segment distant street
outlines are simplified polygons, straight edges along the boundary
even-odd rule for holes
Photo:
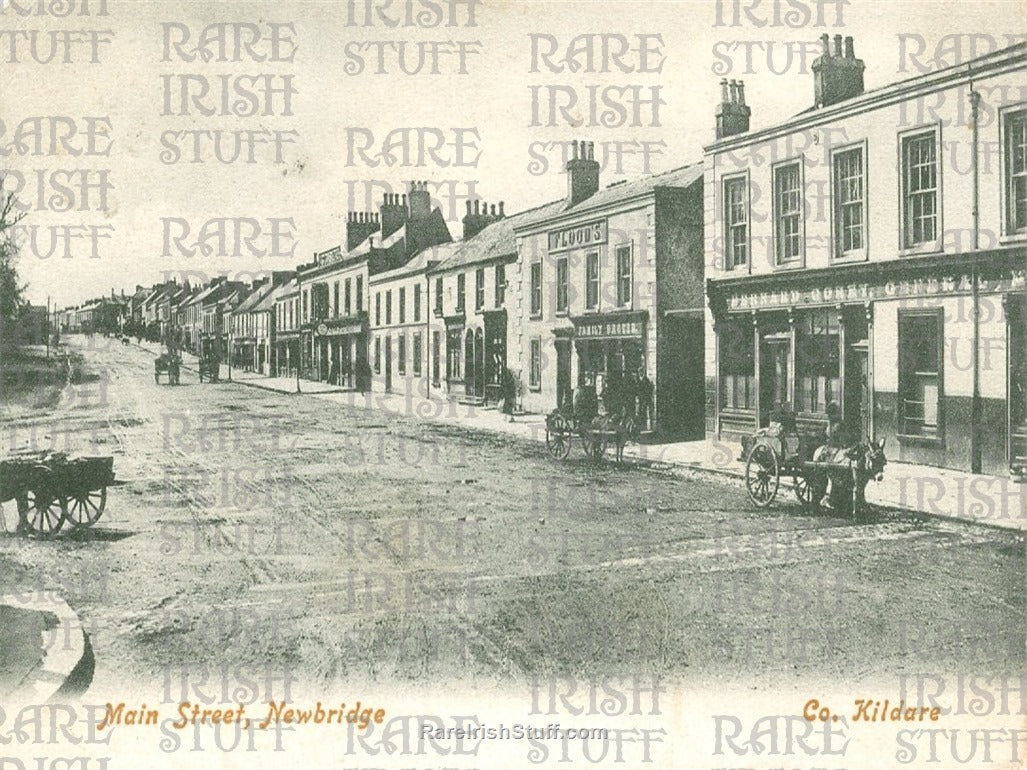
[[[797,504],[756,510],[739,482],[630,465],[591,465],[576,444],[568,461],[555,462],[535,443],[345,405],[328,397],[282,395],[234,383],[199,384],[194,370],[183,370],[183,386],[154,385],[152,353],[113,340],[70,338],[100,380],[71,388],[56,411],[5,423],[5,447],[35,443],[79,454],[115,454],[115,473],[126,485],[110,488],[105,515],[85,538],[61,533],[52,543],[9,536],[0,540],[0,591],[55,586],[86,623],[96,657],[95,686],[109,691],[124,676],[161,683],[163,670],[206,665],[287,666],[310,687],[362,680],[638,671],[685,679],[779,683],[807,675],[872,676],[908,669],[913,659],[917,671],[1023,669],[1023,545],[1015,533],[888,513],[868,523],[805,514]],[[13,529],[14,505],[3,506],[9,530]]]

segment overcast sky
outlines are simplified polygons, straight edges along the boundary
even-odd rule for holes
[[[754,127],[770,125],[811,105],[814,87],[810,66],[822,33],[853,35],[856,55],[865,61],[867,89],[918,74],[917,63],[931,66],[945,35],[974,33],[946,56],[970,56],[1015,42],[1009,35],[1026,28],[1019,0],[936,3],[933,0],[740,0],[736,26],[734,2],[483,2],[475,7],[470,27],[468,3],[394,0],[384,15],[399,24],[387,27],[379,15],[363,26],[365,2],[141,2],[140,0],[107,0],[108,16],[96,16],[102,0],[88,0],[91,15],[58,19],[15,13],[37,0],[10,0],[0,17],[0,164],[22,201],[32,204],[24,225],[35,227],[36,248],[26,243],[19,268],[30,286],[30,298],[44,303],[48,294],[61,306],[138,284],[151,284],[167,271],[208,275],[293,267],[343,240],[348,208],[363,210],[369,182],[376,204],[385,188],[398,192],[411,179],[448,184],[451,194],[435,195],[458,238],[464,197],[472,191],[490,203],[503,200],[508,214],[564,195],[561,151],[545,143],[581,139],[596,142],[597,154],[617,146],[637,151],[622,155],[620,168],[603,169],[602,185],[699,160],[711,136],[721,76],[744,79]],[[208,218],[255,218],[266,231],[269,217],[295,221],[295,242],[279,238],[279,250],[295,247],[295,256],[164,255],[164,219],[185,219],[194,235]],[[255,23],[266,37],[271,22],[280,26],[279,53],[285,58],[295,45],[292,61],[183,61],[173,49],[170,61],[163,61],[165,23],[185,25],[194,44],[206,24],[231,21]],[[277,88],[291,76],[291,116],[284,113],[283,94],[272,97],[272,115],[165,115],[165,81],[172,86],[172,112],[178,113],[182,75],[201,75],[215,92],[224,77],[268,75]],[[23,154],[12,144],[19,123],[36,115],[73,117],[80,132],[88,117],[110,118],[110,140],[99,137],[97,148],[110,145],[109,155]],[[283,162],[277,162],[273,145],[257,145],[255,163],[220,164],[204,146],[205,163],[191,163],[191,138],[166,133],[197,129],[221,132],[234,143],[235,131],[281,131]],[[556,37],[560,62],[575,35],[605,34],[625,37],[631,50],[619,60],[634,71],[620,72],[615,55],[621,44],[617,37],[595,38],[593,71],[553,72],[544,60],[532,71],[532,34]],[[422,126],[433,137],[439,131],[449,145],[418,166],[419,145],[411,144],[411,165],[370,167],[349,140],[355,135],[373,159],[381,153],[383,141],[392,129]],[[641,125],[632,125],[631,89],[607,92],[625,116],[600,105],[615,125],[590,125],[589,88],[628,87],[649,100],[656,86],[662,103],[637,105]],[[36,63],[28,46],[34,32],[39,56],[46,58],[51,31],[69,31],[71,62]],[[73,232],[111,235],[98,241],[97,258],[88,238],[71,241],[72,257],[43,257],[66,226]],[[61,208],[60,190],[49,186],[39,195],[39,175],[75,189],[75,210],[46,210],[54,193],[53,207]],[[78,211],[83,174],[96,183],[107,169],[110,189],[100,207],[100,187],[89,190],[90,210]],[[579,100],[571,115],[587,125],[572,127],[564,112],[549,120],[550,98]],[[408,67],[416,65],[419,42],[428,55],[419,74],[402,74],[395,44],[404,44]],[[403,8],[411,4],[411,19],[436,22],[441,5],[443,25],[406,27]],[[90,33],[101,31],[96,40],[100,62],[90,63]],[[253,46],[260,55],[272,54],[269,40]],[[388,74],[378,74],[378,40]],[[438,51],[439,75],[430,72],[433,49]],[[72,153],[85,149],[84,138],[70,140]],[[203,107],[218,110],[219,100],[203,99]],[[540,50],[548,50],[549,38],[536,38]],[[256,240],[256,248],[270,248],[268,237]]]

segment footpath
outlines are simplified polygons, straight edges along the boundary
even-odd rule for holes
[[[995,476],[889,461],[880,482],[870,481],[865,495],[869,503],[935,517],[964,521],[1011,530],[1027,531],[1027,483],[1020,483],[1008,476]],[[362,393],[321,382],[233,370],[232,383],[283,393],[307,395],[349,407],[369,409],[507,434],[540,442],[545,442],[545,416],[537,414],[518,415],[511,418],[492,409],[452,402],[440,393],[437,397],[425,398],[408,394],[374,392]],[[628,444],[623,452],[626,458],[719,474],[744,479],[744,463],[738,459],[740,451],[738,444],[701,440],[680,442]],[[779,497],[790,497],[791,479],[783,477]],[[189,368],[195,367],[195,357],[185,354],[182,361]],[[227,366],[221,365],[222,380],[228,377]],[[156,351],[158,347],[144,342],[145,349]]]

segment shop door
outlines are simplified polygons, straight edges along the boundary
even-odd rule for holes
[[[392,384],[392,358],[391,337],[386,336],[384,340],[384,355],[385,377],[385,389],[387,392],[391,392]]]
[[[791,408],[789,393],[789,375],[790,341],[789,336],[782,334],[765,335],[760,356],[760,426],[768,425],[770,413],[776,409],[784,407]]]
[[[482,330],[478,329],[475,334],[474,353],[474,393],[478,396],[483,396],[485,387],[484,360],[484,339]]]
[[[475,395],[474,384],[475,380],[474,373],[475,353],[473,332],[469,330],[466,333],[464,347],[464,379],[465,393],[471,396]]]
[[[865,340],[849,345],[845,366],[845,389],[843,397],[844,408],[843,423],[860,438],[872,437],[868,356],[868,348]]]
[[[557,406],[561,407],[572,402],[573,395],[571,391],[571,346],[569,340],[556,340],[557,366]]]
[[[1027,302],[1021,297],[1010,297],[1007,303],[1008,333],[1008,349],[1009,435],[1010,439],[1009,454],[1009,464],[1012,469],[1027,469]]]

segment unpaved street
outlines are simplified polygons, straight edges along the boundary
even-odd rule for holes
[[[535,443],[345,404],[346,396],[288,396],[238,384],[200,384],[188,369],[180,387],[153,384],[152,355],[133,345],[72,338],[100,380],[70,388],[55,412],[10,420],[5,426],[5,446],[51,446],[77,454],[113,454],[121,486],[111,488],[104,517],[87,536],[38,541],[10,536],[0,539],[1,587],[56,586],[85,622],[96,658],[95,685],[106,688],[125,677],[158,682],[178,665],[289,666],[301,682],[316,687],[358,680],[445,680],[638,671],[687,680],[778,683],[809,675],[850,677],[918,670],[1018,671],[1023,667],[1024,557],[1022,537],[1013,533],[886,512],[867,523],[806,514],[782,492],[783,503],[763,512],[751,506],[740,483],[636,464],[593,466],[576,445],[567,461],[555,462]],[[6,504],[7,528],[13,529],[13,505]]]

